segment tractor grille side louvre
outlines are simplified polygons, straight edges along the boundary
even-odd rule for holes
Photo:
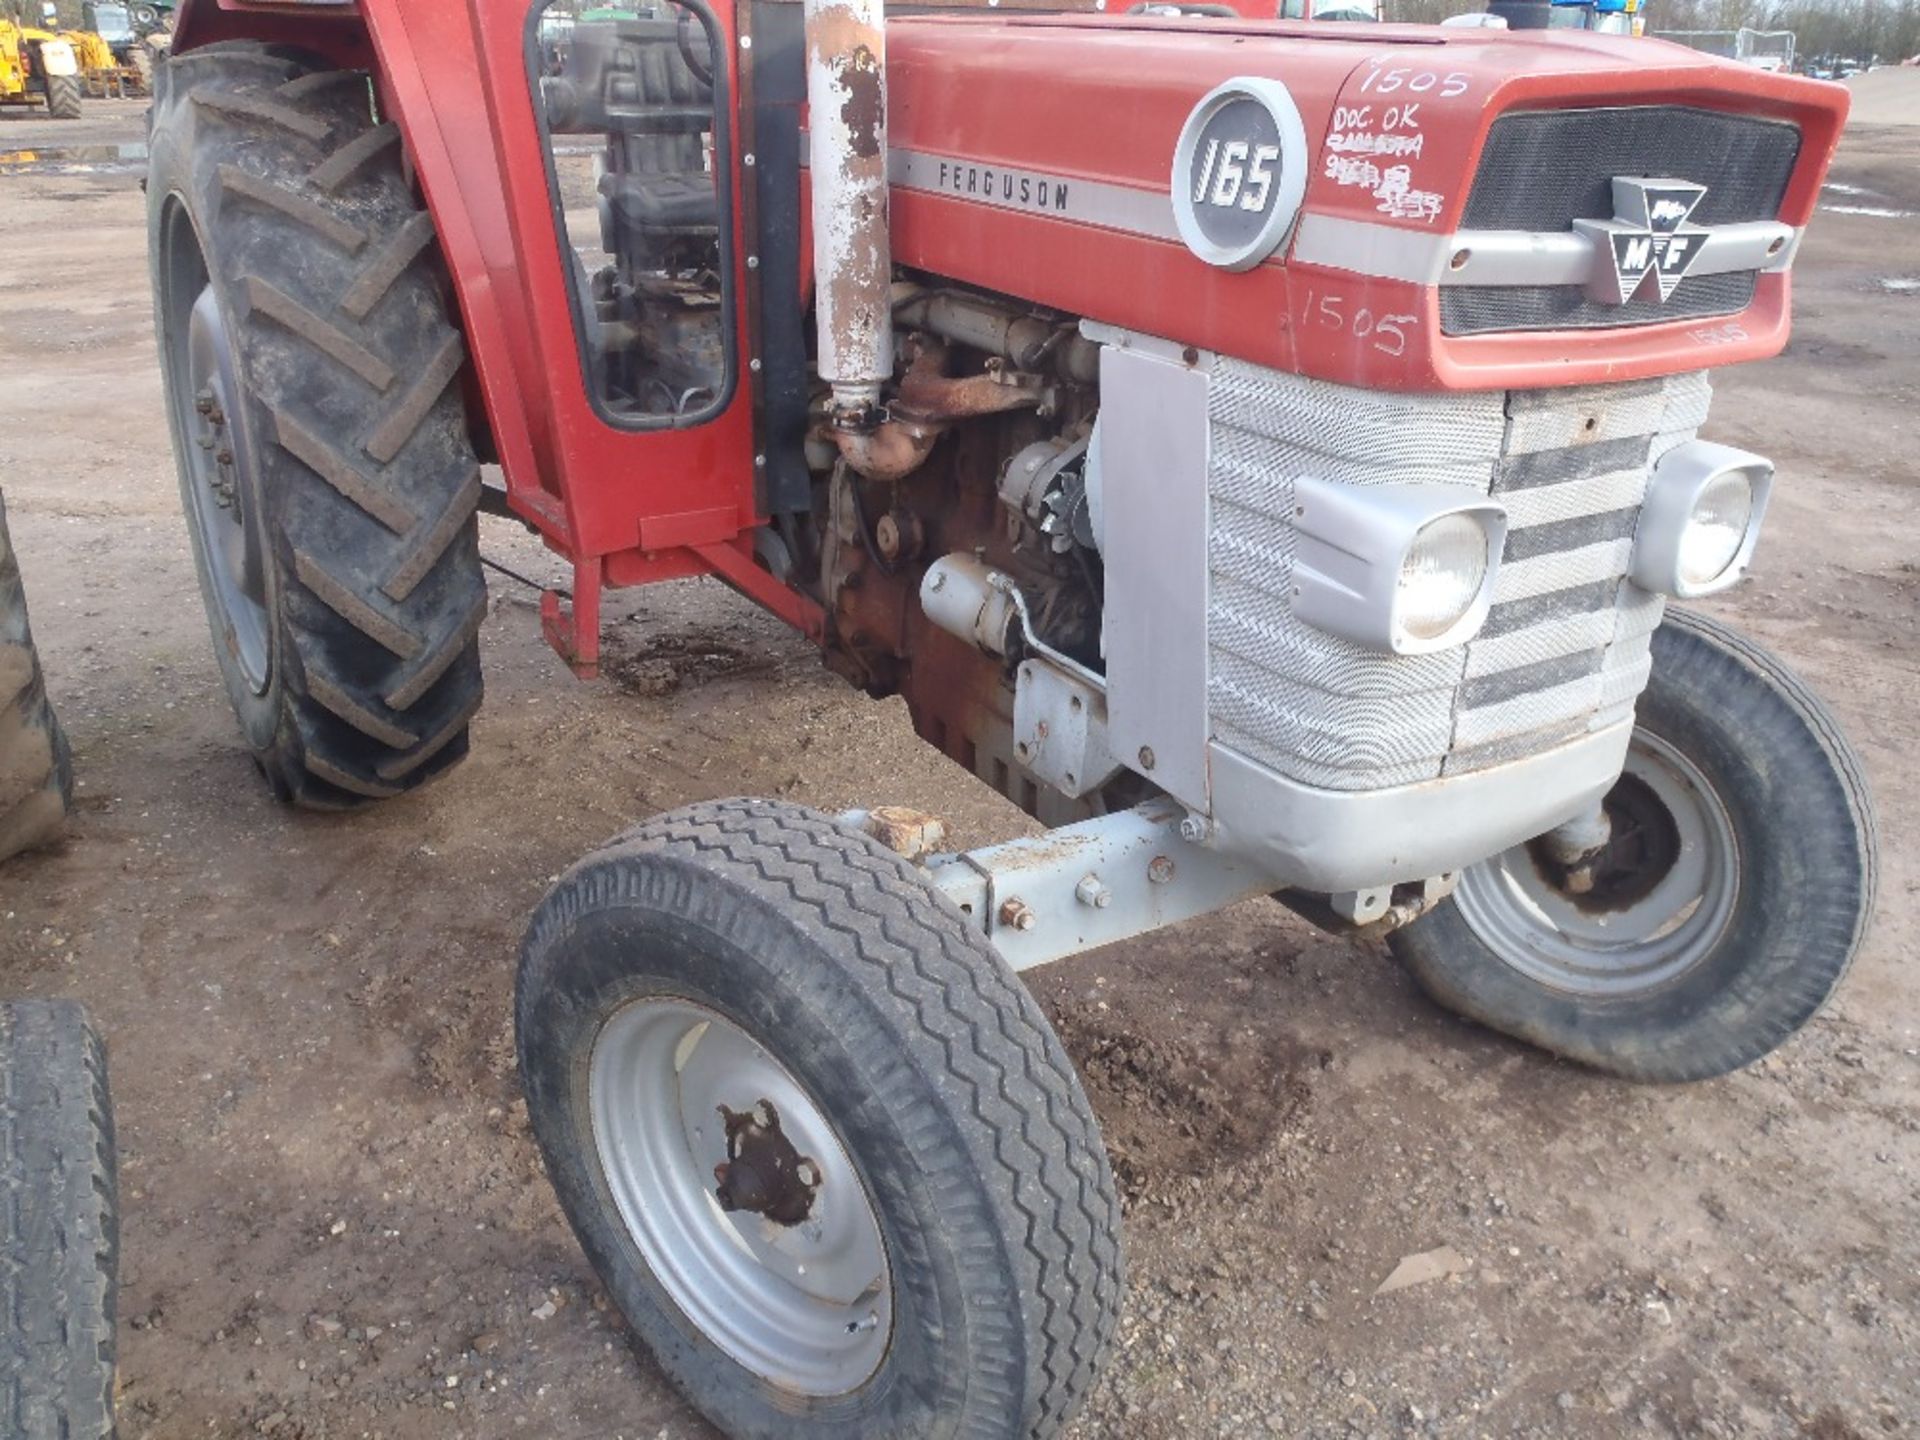
[[[1661,616],[1662,601],[1625,581],[1635,523],[1653,462],[1692,435],[1704,418],[1709,390],[1703,373],[1640,383],[1500,394],[1394,395],[1351,389],[1223,359],[1212,372],[1210,469],[1209,712],[1216,740],[1302,783],[1335,790],[1376,789],[1472,770],[1532,754],[1629,716],[1649,669],[1649,639]],[[1430,656],[1390,657],[1322,633],[1291,616],[1292,477],[1303,473],[1358,484],[1417,480],[1453,484],[1501,499],[1511,524],[1489,622],[1469,644]]]
[[[1684,106],[1634,106],[1514,112],[1498,118],[1490,129],[1465,208],[1462,229],[1567,232],[1575,219],[1607,220],[1613,213],[1611,181],[1616,176],[1679,178],[1707,186],[1691,223],[1706,226],[1776,219],[1800,151],[1800,131],[1790,123]],[[1443,334],[1460,336],[1509,331],[1610,328],[1736,313],[1752,302],[1755,278],[1752,272],[1686,277],[1665,302],[1638,298],[1623,306],[1594,302],[1577,286],[1456,286],[1443,288],[1440,299]]]
[[[1753,302],[1758,272],[1736,272],[1684,277],[1665,301],[1641,295],[1621,305],[1594,302],[1578,286],[1447,286],[1439,291],[1442,333],[1452,336],[1547,330],[1618,328],[1682,319],[1702,319],[1737,314]]]

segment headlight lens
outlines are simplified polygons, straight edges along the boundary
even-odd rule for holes
[[[1459,623],[1475,603],[1486,577],[1489,561],[1487,535],[1482,525],[1469,515],[1452,514],[1433,521],[1419,531],[1404,560],[1398,580],[1395,610],[1400,629],[1419,640],[1434,640]]]
[[[1700,492],[1681,537],[1677,568],[1682,581],[1689,586],[1707,585],[1722,575],[1740,552],[1751,519],[1753,498],[1751,482],[1745,472],[1731,471],[1711,480]]]

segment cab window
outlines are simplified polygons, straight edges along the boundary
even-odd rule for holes
[[[536,11],[531,45],[536,97],[549,150],[549,169],[589,391],[607,420],[634,426],[684,426],[712,417],[729,399],[733,374],[725,77],[718,28],[702,5],[664,0],[617,8],[553,0]]]

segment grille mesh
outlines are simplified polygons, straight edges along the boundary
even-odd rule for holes
[[[1611,180],[1617,176],[1679,178],[1708,187],[1690,220],[1704,226],[1776,219],[1801,146],[1798,128],[1781,122],[1678,105],[1517,112],[1500,117],[1489,131],[1462,220],[1465,229],[1564,232],[1578,219],[1612,219]],[[1592,302],[1580,286],[1444,287],[1441,294],[1442,330],[1450,335],[1553,329],[1611,328],[1736,313],[1752,302],[1755,280],[1752,271],[1685,277],[1666,301],[1641,297],[1622,305]]]
[[[1775,219],[1798,155],[1800,131],[1789,123],[1688,107],[1644,106],[1513,112],[1499,117],[1489,131],[1464,213],[1463,226],[1468,229],[1557,231],[1569,229],[1574,218],[1607,219],[1613,215],[1611,180],[1617,176],[1676,178],[1707,186],[1691,220],[1702,226]]]
[[[1703,373],[1622,385],[1493,394],[1399,395],[1352,389],[1223,359],[1216,363],[1210,394],[1210,490],[1209,713],[1217,740],[1302,783],[1335,790],[1374,789],[1479,768],[1539,751],[1629,716],[1649,669],[1649,641],[1663,602],[1623,580],[1651,463],[1692,434],[1704,418],[1709,389]],[[1427,656],[1390,656],[1331,636],[1292,617],[1293,477],[1305,474],[1359,485],[1424,480],[1497,496],[1509,509],[1511,528],[1488,623],[1470,644]]]

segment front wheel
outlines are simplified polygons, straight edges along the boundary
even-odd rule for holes
[[[1088,1390],[1119,1313],[1118,1203],[1095,1121],[1070,1065],[1031,996],[957,911],[900,858],[816,813],[760,800],[698,804],[655,820],[588,858],[561,880],[537,912],[523,949],[516,1004],[518,1048],[531,1121],[558,1194],[586,1253],[637,1335],[698,1407],[730,1436],[815,1440],[934,1435],[990,1440],[1042,1440],[1057,1433]]]
[[[1395,934],[1388,942],[1426,991],[1441,1004],[1496,1029],[1607,1071],[1649,1081],[1686,1081],[1727,1073],[1768,1053],[1812,1018],[1839,984],[1862,942],[1873,907],[1877,854],[1873,814],[1860,763],[1824,706],[1780,661],[1722,624],[1674,609],[1653,639],[1653,666],[1624,773],[1604,802],[1612,837],[1579,891],[1536,841],[1464,870],[1455,897],[1427,917]]]

